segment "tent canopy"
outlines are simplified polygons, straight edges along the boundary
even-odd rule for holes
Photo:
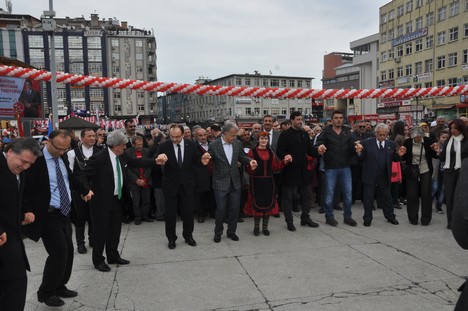
[[[83,119],[76,117],[72,117],[68,119],[59,123],[59,128],[62,129],[79,129],[90,128],[95,129],[99,128],[99,126],[93,123],[87,121]]]

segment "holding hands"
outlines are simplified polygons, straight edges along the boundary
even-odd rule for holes
[[[289,154],[285,156],[283,160],[284,163],[286,164],[292,162],[292,159],[293,161],[291,154],[290,156]]]
[[[318,148],[318,152],[321,156],[322,155],[326,152],[327,148],[326,149],[325,144],[324,146],[323,144],[319,146]]]
[[[201,160],[201,161],[203,165],[208,165],[208,164],[211,159],[211,157],[209,153],[207,152],[203,154]]]
[[[402,146],[400,147],[399,147],[398,151],[398,155],[401,157],[405,155],[406,153],[406,147]]]
[[[168,159],[166,155],[163,153],[161,154],[159,154],[157,158],[155,160],[157,165],[165,165],[165,163],[166,163]]]
[[[258,165],[256,160],[251,160],[249,163],[250,166],[252,170],[255,170],[256,169]]]
[[[24,214],[24,218],[22,222],[22,225],[27,225],[33,223],[35,220],[35,215],[33,214],[34,213],[28,212]]]

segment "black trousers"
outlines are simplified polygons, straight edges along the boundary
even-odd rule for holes
[[[17,311],[23,311],[25,306],[26,297],[27,289],[27,276],[16,279],[10,280],[0,280],[0,310]]]
[[[74,252],[72,238],[72,230],[70,217],[65,217],[57,208],[46,215],[43,231],[41,237],[46,250],[49,256],[47,257],[44,269],[42,281],[37,294],[39,299],[43,300],[55,295],[57,291],[61,291],[66,289],[65,284],[67,284],[70,278],[73,264]]]
[[[446,205],[447,223],[449,225],[451,225],[452,216],[452,212],[454,203],[455,189],[458,181],[459,175],[459,170],[454,170],[448,169],[450,170],[444,170],[443,180],[445,192],[445,201]]]
[[[421,222],[427,224],[431,222],[432,216],[432,207],[431,178],[431,172],[425,172],[427,173],[420,174],[419,177],[406,177],[407,201],[407,208],[408,218],[410,222],[418,222],[419,212],[419,197],[421,197]]]
[[[392,201],[392,197],[390,189],[390,184],[387,182],[381,182],[376,185],[366,184],[363,185],[363,198],[364,214],[363,218],[364,222],[369,222],[373,220],[373,215],[374,199],[376,199],[378,206],[382,209],[384,216],[387,220],[395,219],[394,208]]]
[[[92,228],[89,211],[89,207],[88,203],[84,202],[79,195],[74,194],[73,199],[73,204],[75,211],[75,216],[74,220],[76,244],[81,245],[85,244],[85,230],[86,222],[88,222],[88,240],[91,245],[92,241]]]
[[[180,185],[177,194],[174,196],[165,194],[165,203],[166,207],[165,218],[165,225],[166,237],[170,240],[177,240],[176,230],[177,214],[177,209],[180,205],[180,210],[181,216],[183,223],[183,235],[184,239],[188,239],[192,237],[194,226],[193,212],[194,208],[195,200],[195,195],[187,193],[182,185]]]
[[[312,192],[310,183],[309,185],[293,186],[288,186],[282,185],[282,201],[283,201],[282,205],[286,223],[293,223],[292,208],[292,202],[297,192],[300,194],[302,203],[301,206],[302,211],[301,216],[301,220],[305,220],[310,218],[309,213],[310,213],[311,199]]]
[[[110,209],[108,214],[103,215],[103,213],[92,208],[90,210],[91,219],[94,226],[92,259],[94,266],[104,262],[105,258],[103,254],[105,248],[108,261],[114,261],[120,258],[120,255],[118,251],[118,247],[120,240],[122,216],[122,208],[120,200],[115,195],[112,200]]]

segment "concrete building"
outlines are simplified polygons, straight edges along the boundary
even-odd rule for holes
[[[380,8],[380,60],[380,84],[384,87],[411,88],[441,86],[454,86],[468,83],[468,0],[453,0],[447,1],[425,0],[394,0]],[[394,102],[391,106],[385,107],[387,113],[398,113],[400,117],[411,116],[413,121],[417,121],[426,118],[433,118],[438,115],[444,115],[449,118],[457,116],[466,116],[468,112],[468,103],[461,103],[459,95],[451,97],[436,97],[428,99],[410,98]]]
[[[29,27],[33,27],[41,24],[41,21],[29,15],[25,15],[9,14],[8,12],[1,10],[0,13],[0,56],[2,56],[18,60],[24,62],[25,58],[22,30]]]
[[[289,118],[290,113],[296,110],[300,111],[308,118],[312,118],[312,100],[308,99],[280,99],[222,96],[208,96],[173,94],[168,94],[158,98],[158,114],[160,122],[219,122],[221,123],[229,119],[236,120],[240,126],[248,127],[262,119],[264,115],[271,114],[279,120]],[[296,77],[286,76],[264,75],[256,72],[253,74],[233,74],[212,80],[204,78],[199,79],[196,83],[224,86],[235,86],[285,88],[300,88],[311,89],[313,77]]]
[[[57,71],[85,75],[156,81],[156,42],[153,31],[136,29],[124,22],[120,23],[117,19],[106,19],[100,20],[98,14],[91,14],[89,21],[83,17],[75,18],[55,18],[57,25],[55,32],[55,43],[56,67]],[[155,115],[156,103],[156,94],[152,93],[128,90],[116,90],[108,88],[78,87],[58,83],[57,88],[57,94],[59,110],[59,115],[66,115],[72,111],[81,110],[88,111],[92,114],[98,113],[114,118],[126,118],[138,115],[144,115],[150,118]],[[24,49],[24,62],[40,69],[50,70],[50,40],[48,34],[42,28],[40,21],[34,25],[28,24],[23,22],[27,15],[17,15],[17,19],[21,21],[22,38]],[[47,99],[51,97],[51,90],[49,84],[44,83],[43,91],[46,107],[50,105]]]

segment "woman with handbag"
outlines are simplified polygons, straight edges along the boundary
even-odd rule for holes
[[[468,143],[465,123],[460,119],[456,119],[449,123],[450,138],[445,143],[441,153],[440,154],[440,160],[445,163],[443,167],[444,171],[444,178],[443,182],[445,190],[445,198],[447,213],[447,229],[451,229],[452,211],[453,207],[455,190],[459,177],[459,173],[463,159],[468,157]]]
[[[420,202],[418,197],[421,197],[421,224],[426,227],[431,222],[432,216],[432,204],[431,179],[433,170],[432,163],[432,158],[436,158],[439,149],[437,143],[433,144],[431,139],[427,137],[421,127],[416,126],[411,129],[410,138],[405,140],[404,145],[407,151],[403,158],[406,163],[406,167],[404,173],[406,179],[407,201],[407,208],[408,218],[411,224],[416,225],[418,224]]]

